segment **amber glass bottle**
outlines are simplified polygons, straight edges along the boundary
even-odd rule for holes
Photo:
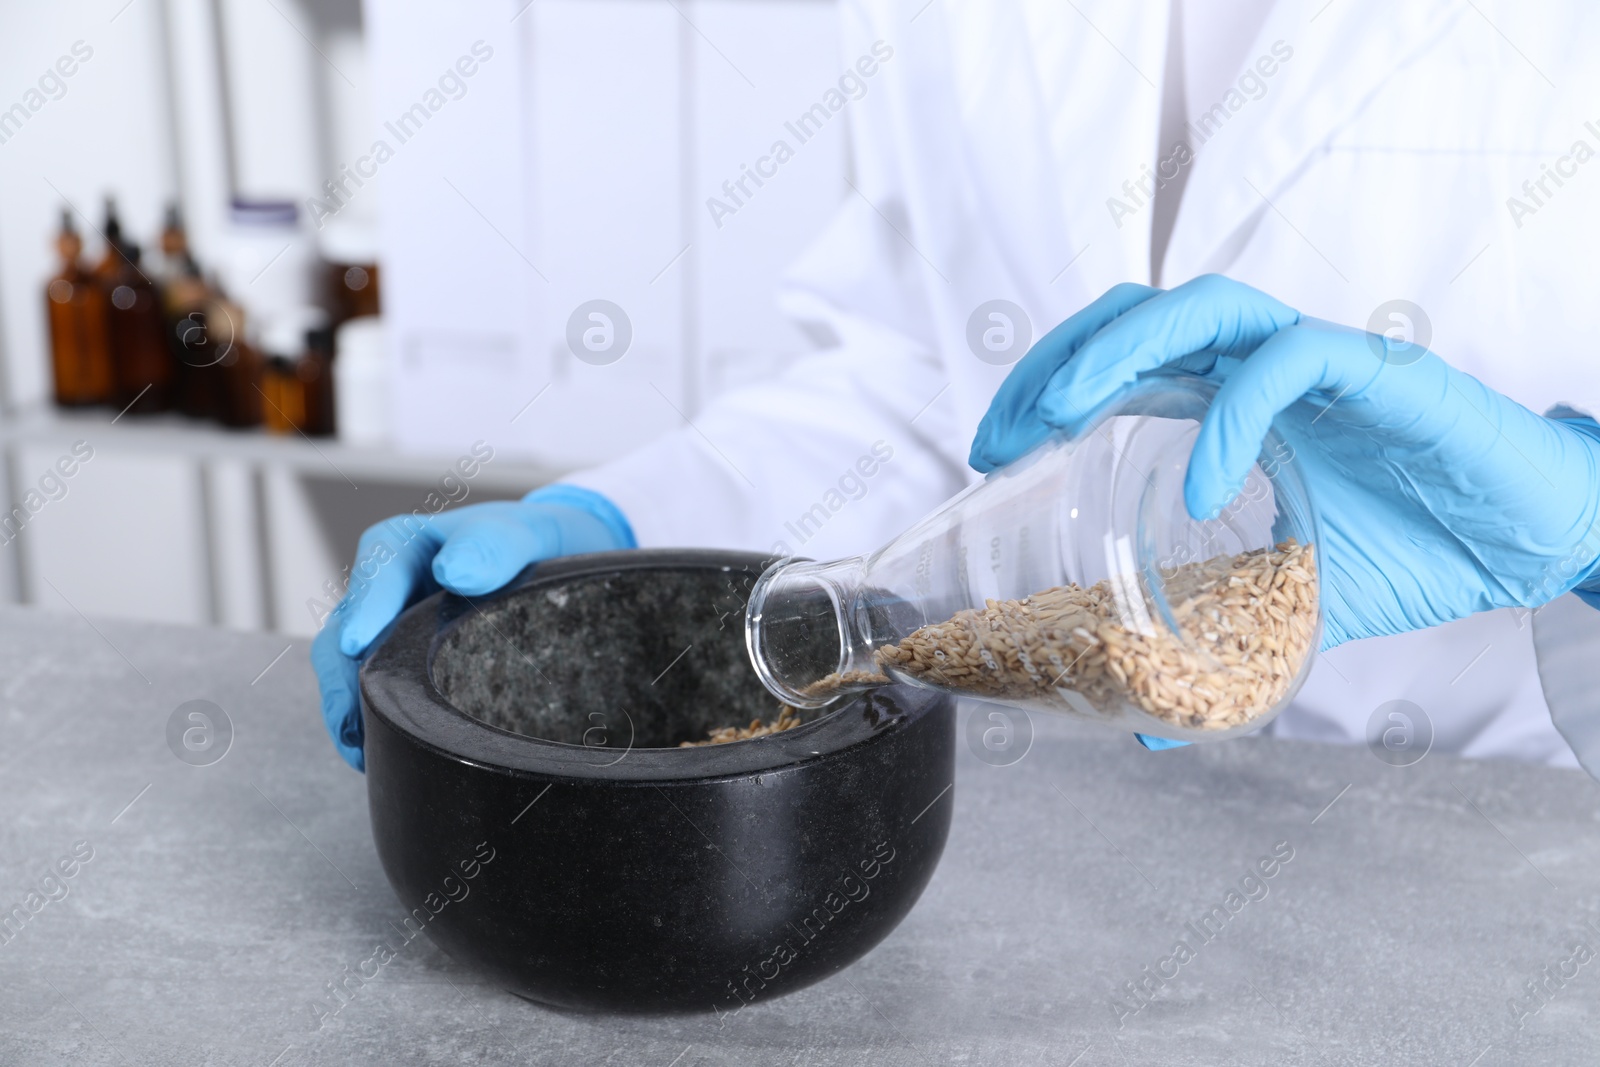
[[[221,371],[218,419],[223,425],[238,428],[258,426],[262,423],[261,355],[242,339],[230,346],[218,365]]]
[[[270,433],[289,434],[302,429],[305,419],[304,403],[305,393],[295,373],[294,361],[284,356],[270,355],[265,358],[262,371],[263,407],[263,424]]]
[[[106,242],[103,256],[92,272],[95,278],[107,287],[107,293],[114,278],[124,270],[126,264],[125,241],[115,200],[108,196],[105,201],[105,219],[102,231]]]
[[[175,322],[193,311],[202,310],[211,292],[191,252],[175,205],[169,205],[165,224],[161,237],[162,263],[157,280],[162,292],[164,308],[171,322]]]
[[[140,267],[140,248],[134,243],[125,243],[121,250],[122,268],[112,274],[105,285],[109,292],[109,329],[115,374],[114,405],[136,414],[164,411],[170,406],[172,364],[160,296],[154,284]]]
[[[55,401],[64,407],[108,403],[113,390],[113,369],[107,329],[105,293],[81,264],[82,240],[74,229],[70,212],[63,212],[57,247],[62,267],[46,286],[46,303],[50,334]]]
[[[379,269],[376,263],[349,264],[345,263],[328,263],[325,268],[325,290],[332,308],[335,326],[351,318],[380,314],[379,284]]]
[[[213,294],[189,248],[177,206],[169,204],[161,238],[162,264],[159,282],[161,288],[167,341],[171,353],[173,374],[171,406],[188,415],[204,418],[216,417],[217,409],[215,364],[218,357],[217,345],[212,344],[207,329],[207,310]]]
[[[263,366],[264,422],[268,430],[277,433],[302,433],[308,436],[331,436],[334,432],[333,392],[331,360],[332,330],[322,327],[306,331],[303,351],[298,356],[268,355]]]
[[[189,311],[169,325],[169,341],[173,352],[174,374],[173,406],[184,414],[196,418],[218,418],[220,403],[219,395],[221,371],[217,364],[223,353],[212,337],[208,304],[203,303],[200,307]]]
[[[302,428],[308,436],[331,436],[336,432],[334,391],[332,364],[334,349],[334,330],[328,326],[309,330],[306,336],[306,350],[296,365],[295,370],[305,392],[305,422]]]
[[[169,202],[164,213],[163,227],[159,242],[162,258],[158,272],[163,286],[169,279],[182,275],[189,252],[186,233],[183,226],[181,214],[176,203]]]
[[[262,423],[262,355],[247,341],[244,310],[219,292],[211,299],[206,315],[210,343],[216,346],[213,387],[216,391],[216,417],[222,424],[237,428],[257,426]]]

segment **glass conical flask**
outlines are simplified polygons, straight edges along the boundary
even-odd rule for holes
[[[777,562],[756,582],[746,613],[746,640],[752,663],[769,691],[789,704],[817,709],[855,691],[895,680],[1030,709],[1064,712],[1124,729],[1181,740],[1218,739],[1252,730],[1270,720],[1292,697],[1310,668],[1322,623],[1317,565],[1317,521],[1290,444],[1273,428],[1238,496],[1213,519],[1194,521],[1183,504],[1183,483],[1193,443],[1218,386],[1190,376],[1155,376],[1131,385],[1099,410],[1076,436],[1058,435],[956,496],[872,555],[822,562],[796,559]]]

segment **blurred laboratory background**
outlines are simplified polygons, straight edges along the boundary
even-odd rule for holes
[[[773,375],[812,343],[778,313],[773,287],[849,191],[845,121],[824,125],[733,218],[705,207],[839,76],[837,17],[831,0],[135,0],[88,0],[70,4],[6,4],[0,47],[0,600],[86,614],[311,634],[340,591],[361,530],[388,515],[512,496],[682,425],[719,392]],[[568,340],[573,329],[603,332],[602,356]]]

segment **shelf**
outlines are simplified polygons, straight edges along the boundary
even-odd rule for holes
[[[69,411],[43,407],[20,411],[0,422],[0,442],[8,446],[59,443],[66,446],[79,439],[122,453],[144,453],[191,458],[198,462],[229,460],[265,467],[287,468],[301,474],[347,480],[359,488],[362,479],[388,483],[433,483],[452,470],[460,455],[412,455],[385,448],[355,446],[332,439],[270,434],[261,429],[231,430],[174,415],[125,415],[113,422],[113,413],[104,409]],[[529,491],[562,476],[567,471],[520,456],[511,457],[499,452],[474,477],[474,484],[501,491]]]

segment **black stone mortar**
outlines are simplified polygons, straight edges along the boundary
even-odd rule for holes
[[[572,1010],[730,1012],[804,986],[846,967],[888,935],[919,898],[941,856],[952,811],[954,704],[936,692],[891,685],[843,702],[778,735],[714,746],[677,748],[715,728],[772,719],[779,709],[749,667],[743,643],[743,600],[766,561],[747,553],[655,550],[570,557],[537,565],[502,593],[472,601],[440,593],[407,610],[363,669],[361,685],[370,809],[379,856],[414,930],[423,930],[446,952],[523,997]]]

